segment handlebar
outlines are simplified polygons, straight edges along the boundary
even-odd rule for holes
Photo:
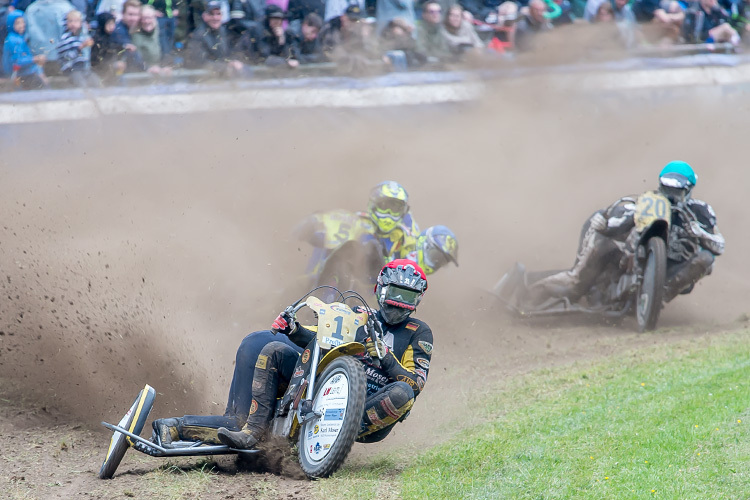
[[[695,214],[691,211],[673,202],[672,206],[672,210],[676,212],[684,218],[688,222],[697,221]]]

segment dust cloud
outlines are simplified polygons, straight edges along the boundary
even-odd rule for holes
[[[591,212],[621,196],[653,188],[662,164],[677,158],[692,162],[700,178],[693,195],[712,203],[727,241],[727,252],[693,293],[667,306],[660,324],[669,330],[719,328],[748,312],[748,243],[745,193],[750,177],[744,161],[748,115],[746,105],[735,99],[654,103],[556,94],[550,84],[512,90],[501,85],[488,87],[485,100],[470,104],[374,110],[255,111],[168,117],[129,116],[71,123],[18,126],[3,131],[0,210],[0,379],[18,393],[65,412],[71,419],[89,424],[116,419],[146,382],[159,392],[154,415],[223,412],[236,347],[246,333],[268,327],[278,310],[298,297],[283,295],[303,270],[311,249],[291,238],[290,229],[310,212],[338,208],[363,209],[370,187],[383,180],[396,179],[409,190],[413,215],[422,227],[442,223],[454,229],[460,241],[460,265],[436,273],[418,315],[433,327],[436,351],[427,389],[410,417],[395,434],[430,439],[445,420],[467,411],[462,405],[474,389],[513,372],[555,360],[576,359],[598,336],[631,334],[627,324],[621,328],[574,326],[559,335],[508,321],[485,293],[517,259],[533,269],[568,267],[573,261],[580,225]]]

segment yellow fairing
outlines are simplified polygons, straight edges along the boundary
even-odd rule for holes
[[[639,232],[650,226],[657,220],[664,220],[669,224],[671,217],[671,203],[665,196],[655,191],[649,191],[639,196],[636,205],[634,217],[635,227]]]
[[[350,342],[352,343],[343,344],[326,353],[320,361],[318,365],[317,373],[320,374],[324,371],[327,365],[335,359],[341,356],[350,355],[357,355],[364,354],[365,350],[365,346],[357,342]]]

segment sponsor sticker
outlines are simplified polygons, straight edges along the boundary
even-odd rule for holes
[[[268,357],[265,355],[260,354],[258,357],[255,367],[261,369],[265,370],[267,365],[267,361]]]
[[[419,326],[417,323],[410,322],[406,324],[405,328],[410,330],[415,331],[417,330]]]
[[[420,391],[424,389],[423,388],[425,384],[425,380],[420,377],[417,377],[417,385]]]
[[[323,395],[324,396],[330,396],[339,395],[342,393],[343,387],[339,386],[337,387],[328,387],[324,390]]]
[[[327,450],[330,449],[331,445],[330,443],[326,443],[323,447],[323,449]]]
[[[330,309],[336,312],[338,312],[344,315],[348,315],[352,314],[351,309],[350,311],[348,307],[341,305],[343,306],[337,305],[331,305]]]
[[[420,376],[426,380],[427,378],[427,373],[425,370],[418,368],[416,368],[415,371],[416,374]]]
[[[386,424],[379,418],[375,409],[376,408],[369,408],[366,412],[367,416],[372,424],[373,424],[381,428],[386,426]]]
[[[252,386],[252,390],[255,392],[262,390],[263,386],[263,383],[259,380],[254,380]]]
[[[330,379],[330,383],[333,384],[337,384],[340,380],[342,376],[340,375],[335,375],[334,377]]]
[[[314,427],[313,433],[317,435],[319,433],[320,429],[319,425],[316,424]]]
[[[410,377],[403,375],[397,375],[397,380],[405,382],[413,388],[415,387],[415,383]]]
[[[253,414],[256,412],[258,408],[258,404],[256,400],[254,399],[253,399],[249,410],[249,414]]]
[[[429,369],[430,365],[430,361],[424,358],[418,357],[415,360],[417,364],[426,369]]]
[[[302,355],[302,357],[301,359],[303,364],[307,363],[307,360],[308,362],[310,356],[310,352],[309,349],[305,349],[305,350]]]
[[[302,367],[298,367],[293,374],[293,378],[297,377],[301,377],[304,373],[304,369]]]
[[[343,420],[344,412],[344,408],[335,408],[331,409],[325,409],[324,420]]]
[[[433,348],[433,344],[423,341],[418,341],[418,344],[422,349],[425,353],[430,354]]]

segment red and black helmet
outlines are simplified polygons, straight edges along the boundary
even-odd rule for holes
[[[413,261],[406,259],[396,259],[385,265],[381,270],[377,278],[375,289],[376,296],[382,313],[387,323],[394,324],[406,319],[412,311],[416,310],[428,286],[426,275],[419,265]]]

